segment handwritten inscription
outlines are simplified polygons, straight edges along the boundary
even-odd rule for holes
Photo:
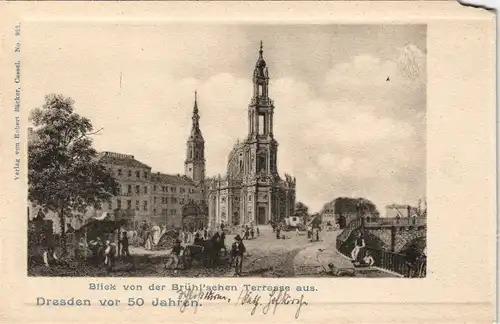
[[[134,293],[126,299],[111,299],[98,296],[93,301],[89,299],[67,298],[57,298],[37,297],[36,306],[96,306],[102,308],[114,308],[123,306],[136,308],[146,306],[160,308],[170,308],[177,309],[182,313],[191,308],[195,314],[204,303],[229,304],[239,307],[248,307],[252,316],[257,313],[265,315],[276,313],[278,308],[294,314],[295,319],[299,319],[303,306],[309,305],[302,292],[309,291],[318,291],[314,286],[296,286],[294,291],[287,285],[268,285],[264,284],[258,285],[244,284],[239,287],[232,285],[224,285],[194,284],[188,283],[167,285],[154,283],[147,286],[139,284],[115,284],[100,282],[91,282],[87,284],[87,289],[96,293],[105,293],[109,291],[120,291]],[[161,296],[152,296],[148,298],[141,294],[149,291],[164,291]],[[235,290],[239,291],[234,294]]]
[[[302,307],[309,304],[304,300],[304,296],[302,293],[299,298],[291,296],[289,292],[285,290],[274,290],[268,294],[268,297],[264,297],[257,293],[251,291],[246,287],[241,292],[236,302],[239,305],[252,305],[251,311],[251,315],[254,315],[259,308],[263,315],[267,315],[271,309],[274,315],[279,305],[295,305],[296,308],[295,313],[295,319],[299,318]]]

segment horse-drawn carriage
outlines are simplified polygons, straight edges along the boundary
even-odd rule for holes
[[[205,267],[212,267],[227,262],[229,254],[225,246],[224,239],[225,235],[222,236],[217,233],[210,238],[212,239],[206,240],[201,239],[193,244],[185,246],[179,258],[182,265],[185,269],[191,268],[195,262],[201,264]],[[173,258],[167,264],[167,268],[173,262]]]

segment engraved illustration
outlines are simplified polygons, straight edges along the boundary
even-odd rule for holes
[[[36,88],[31,89],[27,104],[31,109],[28,133],[28,272],[29,276],[200,277],[344,277],[361,278],[372,277],[419,278],[427,276],[426,127],[426,25],[234,25],[130,26],[126,24],[102,28],[106,41],[83,38],[60,44],[58,51],[43,43],[44,36],[26,42],[26,50],[36,52],[41,62],[35,62],[26,73]],[[85,25],[53,27],[48,23],[37,31],[52,37],[85,29]],[[59,67],[72,66],[71,72]],[[149,36],[141,38],[139,29]]]

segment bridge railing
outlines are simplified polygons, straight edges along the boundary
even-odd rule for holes
[[[410,263],[407,256],[400,254],[388,251],[373,248],[369,247],[365,247],[366,251],[369,251],[375,261],[374,265],[380,268],[408,277],[420,278],[426,276],[426,258],[424,257],[418,258],[414,263]]]
[[[367,227],[395,226],[425,226],[427,223],[427,217],[423,217],[397,218],[393,217],[394,218],[366,218],[365,225]]]

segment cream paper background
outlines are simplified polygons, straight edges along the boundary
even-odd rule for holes
[[[302,307],[299,322],[332,323],[490,323],[494,321],[495,283],[496,186],[495,151],[495,35],[494,15],[483,10],[463,7],[453,2],[364,2],[285,2],[157,3],[153,2],[47,3],[1,3],[0,8],[1,48],[0,63],[1,123],[0,244],[1,262],[0,323],[53,323],[174,322],[183,321],[195,323],[227,322],[244,323],[259,321],[293,322],[296,307],[281,306],[275,314],[250,316],[250,306],[238,306],[227,303],[205,303],[195,314],[188,308],[183,314],[175,307],[162,308],[146,306],[152,297],[175,297],[175,293],[143,291],[139,293],[88,291],[89,282],[143,284],[146,289],[149,284],[194,283],[260,284],[315,285],[320,291],[304,294],[309,305]],[[427,24],[427,93],[427,198],[429,214],[428,223],[428,275],[426,279],[344,278],[251,279],[137,278],[42,278],[26,277],[26,151],[22,157],[22,180],[14,181],[14,117],[14,26],[16,21],[59,20],[72,21],[76,19],[82,21],[147,22],[184,21],[227,21],[344,24],[364,23]],[[35,307],[36,296],[51,298],[90,298],[95,306],[77,308]],[[139,308],[98,306],[98,298],[120,298],[124,305],[129,297],[143,297],[147,304]],[[27,124],[27,108],[21,102],[23,125]],[[36,61],[36,57],[22,57],[22,61]],[[82,69],[93,69],[82,64]]]

